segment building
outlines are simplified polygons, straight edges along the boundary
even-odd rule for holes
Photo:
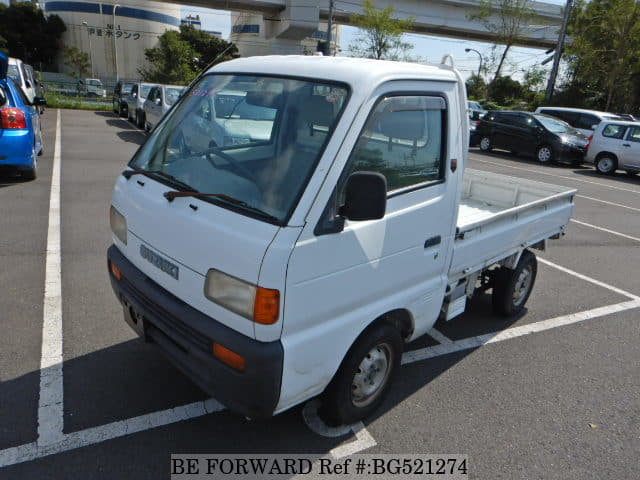
[[[194,15],[189,14],[181,20],[181,25],[190,25],[199,30],[202,30],[202,23],[199,14],[194,16]],[[222,38],[222,32],[218,31],[207,30],[203,30],[204,32],[209,34],[217,38]]]
[[[263,14],[255,14],[243,12],[231,12],[231,30],[230,41],[236,44],[242,57],[247,56],[282,54],[312,54],[317,51],[319,42],[323,42],[327,36],[327,23],[319,23],[318,28],[311,36],[302,40],[285,38],[280,38],[275,35],[279,28],[278,21],[263,20]],[[333,26],[331,51],[335,53],[340,42],[341,27],[335,23]]]
[[[144,50],[156,46],[158,37],[167,30],[177,30],[181,24],[180,5],[142,0],[127,0],[126,6],[120,5],[115,0],[104,0],[100,2],[69,0],[63,1],[45,1],[40,4],[47,14],[55,14],[61,17],[67,28],[62,39],[64,46],[75,46],[90,55],[92,76],[109,79],[121,78],[126,79],[136,79],[140,76],[137,70],[145,64]],[[62,56],[58,62],[60,71],[67,71]]]

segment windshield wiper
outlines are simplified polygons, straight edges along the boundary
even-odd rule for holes
[[[246,210],[253,212],[264,218],[276,223],[281,222],[278,218],[268,213],[241,200],[225,194],[219,193],[204,193],[196,191],[168,191],[162,195],[171,203],[176,197],[212,197],[220,199],[241,207]]]
[[[175,177],[161,170],[153,170],[137,169],[132,170],[126,170],[121,173],[128,181],[133,175],[140,174],[147,175],[151,174],[155,174],[163,177],[171,181],[175,185],[184,188],[189,189],[193,187],[179,180]]]

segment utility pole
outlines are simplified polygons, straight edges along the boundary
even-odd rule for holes
[[[332,31],[333,26],[333,22],[334,0],[329,0],[329,10],[327,26],[327,35],[326,39],[325,52],[324,52],[326,56],[331,56]]]
[[[545,103],[550,103],[553,96],[559,65],[563,51],[567,28],[573,3],[573,0],[567,0],[563,21],[559,36],[558,43],[555,50],[553,65],[547,86],[545,98]]]

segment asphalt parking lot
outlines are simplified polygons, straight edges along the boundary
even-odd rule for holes
[[[576,207],[565,238],[550,242],[548,251],[541,253],[537,283],[524,316],[506,321],[491,313],[489,294],[475,298],[462,318],[436,326],[437,332],[406,347],[404,366],[392,393],[374,417],[353,428],[327,429],[314,423],[313,404],[296,408],[267,421],[250,421],[224,410],[170,365],[153,347],[138,340],[122,319],[122,312],[108,281],[105,253],[111,239],[108,210],[113,182],[146,135],[112,113],[47,110],[44,117],[45,152],[39,163],[39,177],[34,183],[0,178],[0,322],[4,331],[0,338],[0,479],[116,478],[121,479],[168,478],[171,453],[330,453],[340,457],[350,452],[468,454],[471,479],[572,479],[637,478],[640,443],[640,328],[640,177],[631,178],[623,173],[603,178],[592,169],[544,165],[505,153],[481,154],[473,148],[469,167],[577,188]],[[59,190],[59,224],[48,219],[58,217],[56,201]]]

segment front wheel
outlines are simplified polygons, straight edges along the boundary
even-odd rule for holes
[[[375,326],[365,332],[349,351],[336,375],[324,393],[322,412],[329,420],[338,424],[351,424],[368,416],[374,412],[382,402],[400,365],[402,349],[402,339],[399,332],[389,324],[383,323]]]
[[[501,267],[494,272],[493,284],[492,304],[494,312],[504,316],[514,316],[520,314],[524,309],[526,303],[532,291],[535,281],[537,273],[537,261],[535,255],[526,249],[522,254],[516,268],[513,270]]]
[[[490,137],[484,136],[480,140],[479,144],[480,150],[487,152],[492,150],[492,143]]]
[[[552,148],[546,145],[541,145],[536,151],[536,158],[538,162],[545,164],[551,163],[553,161],[554,155]]]
[[[609,175],[614,173],[617,168],[617,160],[610,155],[603,155],[598,158],[596,162],[595,167],[598,172],[605,175]]]

